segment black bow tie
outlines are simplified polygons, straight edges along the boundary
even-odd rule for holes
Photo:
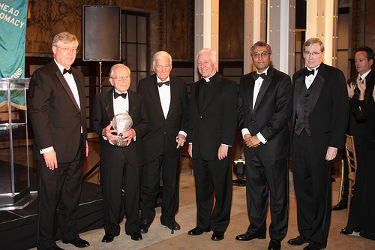
[[[160,82],[156,83],[158,84],[158,87],[162,87],[164,85],[169,86],[170,85],[170,81],[166,81],[164,82]]]
[[[67,70],[67,69],[64,68],[63,70],[63,74],[67,73],[72,74],[72,72],[71,68]]]
[[[266,75],[265,73],[260,74],[256,73],[254,75],[254,80],[256,80],[260,77],[264,79],[265,79]]]
[[[114,97],[115,99],[119,97],[120,96],[125,99],[126,99],[127,93],[121,93],[123,94],[117,93],[115,90],[114,92]]]
[[[305,76],[308,77],[310,75],[314,75],[317,70],[318,70],[318,68],[310,70],[307,68],[306,67]]]

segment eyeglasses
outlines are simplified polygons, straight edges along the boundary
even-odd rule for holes
[[[315,52],[317,51],[312,52],[304,51],[305,56],[311,56],[315,57],[322,53],[323,52]]]
[[[252,56],[259,58],[260,57],[265,57],[271,53],[266,52],[262,52],[260,53],[254,53]]]
[[[58,48],[62,50],[65,54],[72,53],[77,54],[78,50],[77,49],[79,48],[64,47],[55,46]]]
[[[120,77],[110,77],[113,79],[117,81],[129,80],[130,78],[130,76],[122,76]]]
[[[168,70],[169,69],[171,68],[171,65],[163,65],[165,66],[161,65],[156,65],[155,68],[159,70],[164,69]]]

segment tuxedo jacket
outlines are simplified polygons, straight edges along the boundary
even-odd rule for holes
[[[358,107],[357,103],[359,96],[359,92],[360,92],[357,86],[355,88],[355,92],[353,96],[350,100],[350,108],[348,132],[352,135],[354,136],[355,142],[357,144],[361,144],[361,141],[365,139],[364,137],[366,128],[365,121],[361,119],[356,118],[356,108]],[[365,79],[366,79],[366,83],[365,100],[369,100],[372,95],[373,87],[374,89],[375,75],[374,70],[371,70]],[[356,85],[356,80],[358,76],[358,74],[348,79],[348,84],[353,83]]]
[[[136,140],[134,140],[127,146],[123,148],[127,155],[126,156],[130,164],[138,166],[143,164],[142,151],[142,137],[147,133],[149,126],[146,113],[141,96],[132,91],[128,90],[127,98],[129,98],[129,114],[134,122],[132,127],[136,133]],[[96,96],[92,116],[92,123],[94,131],[99,135],[101,150],[101,155],[105,155],[107,150],[112,150],[119,147],[111,145],[108,141],[103,138],[102,130],[110,124],[114,116],[113,101],[113,89],[101,93]]]
[[[176,77],[170,76],[170,104],[168,113],[166,118],[164,117],[158,88],[156,75],[155,74],[139,81],[137,92],[142,95],[145,108],[150,125],[150,130],[145,136],[143,141],[144,155],[146,161],[151,161],[163,153],[167,155],[178,156],[180,152],[180,149],[176,149],[176,137],[181,130],[187,133],[188,131],[187,91],[185,81]]]
[[[361,146],[363,146],[368,149],[375,150],[375,104],[373,96],[374,84],[375,79],[375,75],[373,69],[366,78],[366,86],[365,97],[363,101],[359,101],[358,98],[352,100],[352,109],[351,111],[354,115],[355,120],[362,125],[363,130],[362,132],[363,136],[361,137],[359,142]]]
[[[345,142],[345,133],[347,126],[349,109],[347,88],[345,78],[342,72],[338,69],[321,63],[317,74],[310,88],[314,86],[313,90],[310,95],[309,102],[305,105],[310,105],[312,111],[307,115],[313,141],[313,147],[322,154],[316,157],[325,156],[328,146],[339,148],[342,148]],[[294,129],[296,121],[297,103],[299,98],[303,98],[302,94],[305,83],[305,76],[306,68],[304,68],[293,75],[293,110],[291,124],[291,136],[294,136]]]
[[[239,113],[239,123],[240,129],[247,128],[252,136],[260,132],[267,141],[266,144],[261,144],[255,148],[248,148],[245,144],[245,153],[251,158],[256,152],[261,160],[276,160],[288,157],[289,135],[288,124],[292,111],[292,89],[290,77],[284,73],[270,67],[267,72],[267,75],[263,81],[257,97],[255,104],[253,108],[253,94],[255,82],[256,71],[243,76],[240,81],[239,94],[240,98]]]
[[[77,154],[80,144],[81,127],[83,129],[83,133],[85,140],[87,135],[86,124],[86,101],[83,77],[82,73],[72,68],[72,73],[77,86],[80,102],[79,106],[75,100],[73,94],[70,88],[54,60],[34,72],[31,79],[29,88],[30,100],[29,110],[34,134],[34,149],[35,159],[43,160],[39,150],[52,146],[56,152],[57,161],[61,163],[71,162]]]
[[[238,98],[237,85],[233,82],[224,78],[217,72],[210,80],[209,87],[205,94],[203,103],[200,103],[199,99],[199,94],[203,84],[207,84],[203,78],[192,85],[190,105],[190,113],[188,139],[189,143],[192,143],[193,153],[193,158],[197,158],[200,157],[205,160],[216,160],[218,156],[218,149],[222,143],[231,146],[233,145],[237,123],[237,110]]]

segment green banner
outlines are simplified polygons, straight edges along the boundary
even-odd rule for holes
[[[28,0],[0,0],[0,78],[25,78],[25,49],[26,27],[27,18]],[[12,103],[23,106],[25,105],[24,100],[24,91],[13,90],[12,93]],[[0,91],[0,107],[7,99],[6,91]]]

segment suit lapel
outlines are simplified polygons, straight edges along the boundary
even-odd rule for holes
[[[368,75],[367,75],[365,79],[366,79],[366,85],[365,98],[365,102],[368,103],[370,99],[371,100],[373,92],[374,86],[374,78],[375,76],[374,71],[372,68],[371,70]]]
[[[129,115],[132,117],[136,116],[135,115],[135,108],[136,108],[134,103],[133,94],[129,91],[128,90],[129,106]]]
[[[302,74],[296,78],[295,81],[294,85],[293,100],[293,120],[292,118],[293,123],[294,123],[296,115],[297,109],[297,105],[298,99],[300,96],[302,91],[305,84],[304,77],[305,79],[304,74]]]
[[[55,73],[60,82],[67,93],[69,97],[73,103],[77,110],[81,110],[80,109],[78,105],[70,88],[68,84],[58,68],[56,64],[57,69],[56,73]],[[77,82],[77,88],[80,93],[79,89]],[[81,94],[80,96],[80,101],[81,99]],[[74,79],[76,79],[75,77]]]
[[[324,86],[325,82],[324,76],[325,72],[325,65],[323,64],[321,64],[320,68],[313,82],[310,87],[310,88],[314,88],[311,91],[309,100],[309,104],[308,104],[311,108],[311,110],[313,110],[316,104],[322,90]]]
[[[85,96],[84,84],[83,83],[79,81],[79,79],[76,74],[78,73],[75,73],[75,69],[73,72],[73,77],[76,83],[78,91],[80,102],[80,107],[82,108],[84,104],[85,106],[85,101],[84,101],[86,97]]]
[[[257,98],[254,107],[254,111],[258,108],[260,103],[261,103],[262,99],[266,92],[268,88],[269,87],[272,80],[272,69],[271,66],[268,70],[267,75],[263,81],[261,85],[261,87],[257,96]],[[254,87],[253,88],[254,90]]]
[[[253,95],[254,91],[255,81],[253,77],[254,72],[252,72],[246,80],[245,79],[247,89],[246,90],[247,95],[245,95],[249,97],[247,99],[248,105],[249,107],[251,112],[255,111],[254,110],[253,105]]]
[[[108,91],[104,97],[104,98],[106,113],[108,117],[109,121],[111,121],[112,120],[114,116],[113,99],[113,91]]]
[[[174,83],[172,78],[170,76],[170,101],[169,110],[166,119],[173,113],[175,107],[177,107],[177,103],[174,103],[178,100],[176,98],[178,94],[178,90],[176,85]]]
[[[155,104],[155,107],[160,116],[164,118],[163,110],[162,109],[160,97],[158,88],[157,84],[157,80],[156,75],[154,75],[151,88],[150,89],[150,94]]]

